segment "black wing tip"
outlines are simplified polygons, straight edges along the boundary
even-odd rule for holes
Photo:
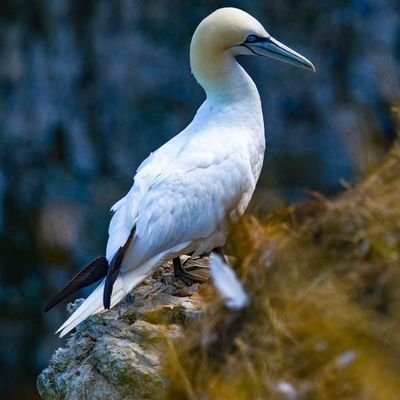
[[[109,276],[107,276],[104,288],[103,295],[103,305],[104,309],[109,310],[110,308],[111,297],[113,286],[111,283],[108,277]]]
[[[110,309],[112,292],[113,291],[113,287],[119,271],[119,268],[114,268],[115,264],[111,263],[106,279],[103,294],[103,306],[106,310]]]
[[[103,306],[105,310],[109,310],[110,308],[110,301],[111,297],[110,295],[108,299],[103,299]]]
[[[134,232],[134,228],[133,227],[128,238],[124,245],[117,250],[110,263],[107,273],[103,294],[103,307],[107,310],[111,308],[111,298],[114,284],[118,276],[125,253],[132,240]]]
[[[105,277],[107,273],[108,266],[108,262],[105,256],[100,256],[94,260],[83,269],[70,280],[63,289],[52,298],[43,309],[44,313],[49,311],[61,302],[71,295],[75,293],[79,290],[92,284]]]
[[[69,296],[69,294],[68,293],[64,295],[64,289],[60,292],[49,301],[46,305],[43,310],[44,313],[46,313],[52,309],[57,305],[63,301],[63,300]]]
[[[57,303],[53,304],[52,303],[54,302],[50,301],[43,309],[43,313],[46,313],[52,309]]]
[[[104,309],[110,309],[111,299],[114,284],[118,276],[119,272],[126,248],[129,243],[129,238],[127,242],[123,247],[120,247],[114,256],[110,263],[110,266],[107,273],[103,294],[103,305]]]

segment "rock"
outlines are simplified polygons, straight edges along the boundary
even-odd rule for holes
[[[135,289],[132,295],[111,310],[89,318],[78,326],[76,332],[67,340],[66,347],[57,349],[51,359],[49,365],[38,377],[37,385],[40,396],[46,400],[116,399],[120,400],[151,399],[158,399],[162,397],[163,390],[167,383],[161,372],[161,354],[165,338],[178,339],[182,334],[182,326],[198,319],[202,311],[201,300],[198,292],[199,284],[188,286],[173,276],[171,264],[166,264],[142,285]],[[72,312],[82,303],[81,298],[68,306],[68,311]]]

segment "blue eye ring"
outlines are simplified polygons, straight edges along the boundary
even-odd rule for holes
[[[249,35],[248,35],[245,42],[248,43],[254,43],[258,41],[259,39],[256,35],[252,34],[251,34]]]

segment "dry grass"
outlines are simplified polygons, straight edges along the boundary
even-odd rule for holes
[[[210,304],[206,315],[197,325],[189,328],[185,340],[178,343],[169,343],[166,371],[170,381],[167,398],[174,399],[325,399],[360,399],[383,400],[399,399],[400,389],[400,237],[400,147],[397,143],[381,167],[356,188],[350,189],[334,202],[317,196],[310,202],[280,210],[262,222],[249,218],[233,230],[230,250],[238,259],[236,269],[252,299],[251,306],[241,313],[228,312],[220,302]],[[294,391],[291,396],[282,393],[282,382],[289,383]]]

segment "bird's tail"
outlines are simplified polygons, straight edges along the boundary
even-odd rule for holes
[[[114,284],[111,299],[111,307],[112,307],[121,301],[132,289],[138,285],[156,269],[163,262],[162,255],[157,255],[159,256],[153,257],[138,267],[132,270],[120,273]],[[95,290],[91,294],[80,306],[64,323],[57,331],[61,337],[63,337],[88,317],[104,311],[103,302],[103,296],[105,281],[104,279]]]

